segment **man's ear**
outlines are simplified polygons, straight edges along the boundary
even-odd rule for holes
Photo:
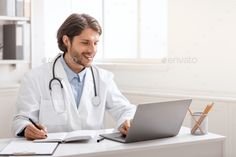
[[[68,36],[67,35],[63,35],[62,39],[64,44],[67,46],[70,44],[70,41]]]

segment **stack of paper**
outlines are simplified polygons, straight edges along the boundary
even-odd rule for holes
[[[58,145],[58,143],[34,143],[31,141],[22,140],[18,141],[11,141],[0,153],[0,155],[52,155],[56,149]]]

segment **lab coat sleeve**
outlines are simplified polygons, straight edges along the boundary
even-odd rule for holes
[[[124,121],[129,119],[133,119],[136,110],[136,106],[130,103],[120,91],[117,87],[113,79],[112,77],[108,86],[107,99],[106,104],[106,108],[109,113],[110,113],[117,123],[116,128],[118,128]]]
[[[12,130],[14,135],[17,136],[17,134],[21,132],[26,126],[26,125],[30,124],[28,118],[30,118],[36,122],[38,122],[39,104],[39,99],[40,95],[38,92],[37,87],[36,89],[37,83],[31,78],[33,78],[30,73],[26,74],[22,80],[20,89],[19,90],[18,96],[15,108],[15,114],[13,118]]]

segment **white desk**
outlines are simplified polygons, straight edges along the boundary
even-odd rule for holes
[[[189,129],[183,127],[180,132],[178,136],[169,138],[147,141],[132,143],[128,144],[124,144],[108,140],[104,140],[99,143],[95,140],[85,143],[72,143],[60,144],[53,156],[62,156],[73,157],[77,156],[90,157],[106,157],[110,156],[115,157],[125,157],[123,156],[132,157],[177,157],[225,157],[225,137],[223,136],[209,133],[209,134],[201,136],[195,136],[191,135]],[[4,140],[0,140],[0,151],[3,144]]]

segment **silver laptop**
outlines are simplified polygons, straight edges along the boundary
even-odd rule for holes
[[[127,136],[125,136],[118,132],[116,132],[108,134],[101,134],[100,136],[105,137],[103,138],[124,143],[128,143],[141,141],[150,140],[169,137],[176,136],[181,128],[182,124],[187,112],[187,110],[192,101],[193,100],[190,99],[186,100],[182,100],[163,102],[143,104],[137,106],[137,109],[135,114],[130,128],[128,132]]]

